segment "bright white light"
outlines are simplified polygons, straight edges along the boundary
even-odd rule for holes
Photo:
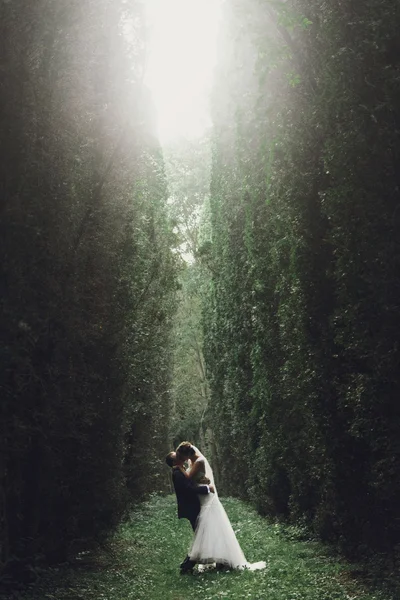
[[[196,137],[202,135],[210,123],[208,101],[216,58],[216,44],[220,15],[220,0],[144,0],[150,29],[149,52],[145,81],[151,90],[158,117],[158,128],[161,141],[165,143],[179,137]]]

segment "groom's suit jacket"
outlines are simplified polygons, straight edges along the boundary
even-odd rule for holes
[[[196,520],[200,511],[200,502],[197,494],[209,494],[209,489],[208,485],[201,485],[195,484],[180,471],[182,470],[174,468],[173,471],[172,477],[178,505],[178,518],[187,518],[191,523],[194,529]]]

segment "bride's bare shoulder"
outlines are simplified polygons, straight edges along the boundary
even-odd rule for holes
[[[203,456],[200,456],[193,462],[192,471],[194,467],[197,472],[200,468],[205,467],[205,461]]]

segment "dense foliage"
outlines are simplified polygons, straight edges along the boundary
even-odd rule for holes
[[[212,277],[205,313],[205,354],[211,390],[212,421],[217,444],[217,455],[224,491],[249,497],[262,512],[307,521],[323,538],[340,541],[347,550],[369,548],[388,550],[400,541],[400,401],[399,339],[400,329],[400,222],[399,199],[400,145],[400,5],[389,0],[368,0],[357,7],[352,2],[232,0],[225,4],[224,30],[213,102],[214,137],[211,194],[211,240],[204,250]]]
[[[170,367],[170,334],[176,285],[176,260],[170,249],[174,239],[166,213],[166,186],[162,156],[154,135],[151,104],[142,80],[145,60],[145,31],[140,1],[78,0],[63,2],[17,0],[0,5],[1,71],[0,121],[1,245],[1,329],[0,540],[0,568],[8,571],[15,561],[34,557],[57,561],[65,557],[70,545],[101,534],[120,519],[128,503],[152,488],[163,489],[161,458],[167,449]]]
[[[163,151],[168,182],[169,198],[168,203],[176,237],[176,252],[180,258],[179,289],[177,293],[177,308],[173,323],[173,366],[171,391],[170,440],[174,448],[183,440],[188,439],[206,451],[209,443],[206,418],[209,396],[203,353],[203,334],[201,322],[201,308],[205,285],[209,278],[208,273],[199,259],[199,250],[204,234],[201,224],[209,196],[211,157],[209,136],[193,140],[180,138],[164,147]]]

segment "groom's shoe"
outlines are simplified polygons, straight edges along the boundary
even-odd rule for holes
[[[180,573],[183,574],[191,574],[193,573],[193,569],[196,563],[194,561],[190,560],[189,556],[187,556],[180,566]]]
[[[180,574],[183,575],[193,575],[194,571],[193,568],[181,568],[180,570]]]
[[[187,555],[184,560],[180,565],[181,568],[184,568],[190,564],[196,564],[192,561],[191,561],[189,556]]]
[[[182,575],[189,574],[193,574],[193,569],[196,563],[190,561],[183,567],[181,566],[180,570],[180,574]]]
[[[180,568],[184,568],[187,563],[190,562],[190,557],[187,555],[184,560],[180,565]]]

